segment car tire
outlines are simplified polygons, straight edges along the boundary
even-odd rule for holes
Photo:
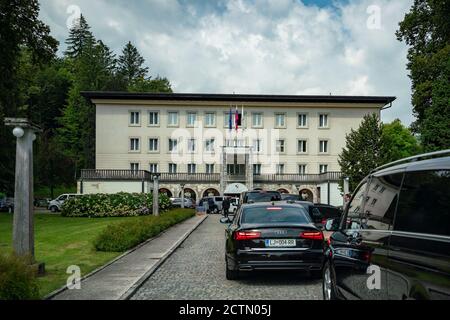
[[[58,209],[56,206],[52,206],[51,205],[50,210],[52,213],[55,213],[59,210]]]
[[[337,297],[335,289],[335,277],[334,272],[329,261],[327,261],[323,269],[322,283],[323,299],[326,300],[337,300]]]
[[[239,279],[239,271],[237,270],[230,270],[229,267],[228,260],[226,257],[226,279],[229,280],[235,280]]]

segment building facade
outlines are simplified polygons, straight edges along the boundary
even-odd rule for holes
[[[160,191],[172,196],[179,196],[182,186],[187,196],[197,200],[206,195],[238,194],[243,191],[259,188],[300,194],[312,201],[340,205],[343,201],[337,186],[341,177],[338,156],[344,147],[346,134],[357,128],[366,114],[375,113],[379,115],[382,109],[393,102],[395,97],[311,96],[234,95],[204,94],[167,94],[88,92],[83,94],[96,106],[96,169],[83,170],[78,186],[80,193],[117,192],[147,192],[151,187],[151,173],[160,173]]]

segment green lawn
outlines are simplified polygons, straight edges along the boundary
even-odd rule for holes
[[[40,290],[42,297],[65,284],[68,276],[66,273],[67,267],[71,265],[76,265],[80,267],[83,275],[88,273],[119,255],[121,253],[101,252],[95,251],[92,241],[101,230],[109,224],[132,219],[143,219],[143,217],[101,218],[94,219],[88,218],[65,218],[58,215],[46,214],[35,214],[35,254],[38,262],[45,262],[47,275],[39,278]],[[0,251],[11,251],[12,231],[12,214],[0,213]]]

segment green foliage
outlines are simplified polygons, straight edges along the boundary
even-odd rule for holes
[[[150,79],[152,78],[147,79],[141,78],[137,79],[130,84],[128,88],[128,92],[144,92],[167,93],[171,93],[172,91],[171,85],[168,79],[164,78],[157,77],[154,79]]]
[[[0,253],[0,300],[32,300],[39,299],[39,287],[35,275],[29,265],[29,259],[22,258],[12,255],[8,255],[4,253]]]
[[[195,215],[194,210],[184,209],[180,209],[164,213],[160,216],[157,217],[153,216],[146,217],[139,221],[127,221],[108,226],[95,240],[94,243],[95,248],[99,251],[120,252],[130,249],[152,237],[157,235],[169,227],[187,219]]]
[[[91,47],[95,40],[90,30],[90,27],[87,22],[84,16],[80,14],[80,17],[74,21],[74,25],[72,27],[69,32],[69,36],[66,41],[67,47],[65,54],[67,57],[74,58],[78,58],[84,51],[86,47]]]
[[[61,209],[62,216],[69,217],[110,217],[131,216],[150,215],[152,210],[153,198],[152,194],[129,193],[125,193],[112,194],[94,194],[78,196],[65,202]],[[171,205],[170,200],[165,194],[159,194],[159,207],[161,212],[168,210]]]
[[[130,42],[128,42],[123,49],[122,54],[118,60],[118,73],[125,79],[126,83],[130,84],[137,79],[141,78],[145,78],[148,72],[148,67],[144,67],[145,60],[140,54],[135,46]]]
[[[398,39],[410,46],[408,53],[408,65],[413,91],[412,98],[413,110],[418,120],[411,127],[421,135],[421,141],[425,151],[432,151],[450,147],[450,119],[449,115],[450,93],[448,86],[450,79],[449,65],[450,61],[450,2],[439,0],[415,0],[410,12],[406,14],[396,34]]]
[[[11,0],[9,1],[0,1],[0,123],[0,176],[0,189],[4,190],[11,194],[14,187],[14,140],[9,128],[4,125],[4,117],[12,117],[23,116],[30,112],[21,108],[24,104],[20,91],[22,83],[19,78],[20,56],[20,52],[25,47],[29,52],[35,66],[39,66],[50,60],[54,57],[57,50],[58,43],[50,34],[49,27],[39,20],[39,4],[37,0]]]
[[[397,119],[392,122],[387,124],[382,124],[382,143],[381,152],[382,164],[388,163],[397,160],[415,155],[420,153],[421,149],[419,145],[418,140],[414,137],[409,129],[403,126],[400,120]]]
[[[364,117],[362,122],[357,130],[352,130],[346,137],[346,145],[339,157],[338,162],[341,168],[343,175],[350,178],[350,190],[354,190],[361,180],[370,173],[369,172],[382,164],[381,150],[382,148],[382,127],[379,119],[376,114],[369,114]]]

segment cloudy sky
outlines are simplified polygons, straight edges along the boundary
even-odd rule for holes
[[[395,33],[401,20],[412,4],[413,0],[202,0],[41,0],[41,19],[51,27],[52,33],[61,43],[60,53],[64,50],[64,41],[68,34],[68,27],[80,11],[86,17],[96,38],[101,39],[118,54],[129,39],[136,45],[146,60],[152,74],[169,77],[175,92],[278,94],[390,95],[398,97],[391,109],[383,111],[383,121],[390,121],[398,117],[408,126],[413,120],[410,101],[411,84],[407,75],[406,62],[407,47],[396,40]]]

